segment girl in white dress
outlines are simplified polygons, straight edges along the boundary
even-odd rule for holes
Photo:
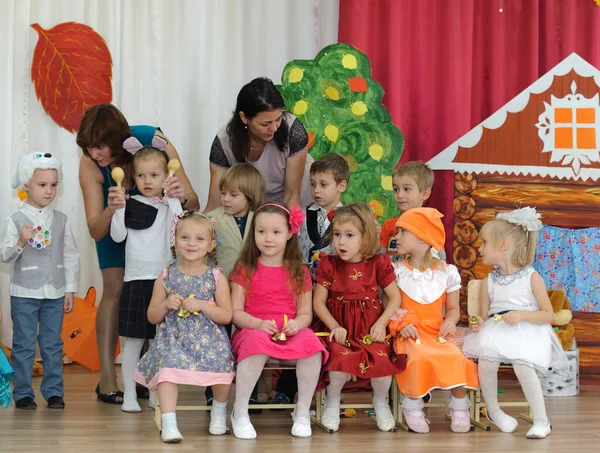
[[[533,426],[527,433],[527,438],[544,438],[550,434],[552,428],[547,418],[541,386],[537,372],[545,374],[549,368],[561,368],[566,358],[558,339],[550,325],[553,315],[553,311],[544,282],[532,266],[536,246],[537,232],[541,227],[540,215],[533,208],[525,207],[509,213],[502,213],[482,228],[480,233],[482,244],[479,250],[485,264],[494,265],[495,269],[484,281],[481,289],[479,313],[487,318],[470,319],[470,330],[477,333],[466,336],[463,348],[465,356],[479,360],[479,381],[487,407],[487,415],[491,422],[504,432],[510,433],[516,430],[518,422],[499,408],[497,396],[498,382],[498,368],[501,363],[512,365],[533,413]]]

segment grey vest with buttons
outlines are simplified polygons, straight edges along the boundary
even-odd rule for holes
[[[49,283],[56,288],[65,287],[64,252],[64,239],[66,223],[66,215],[58,211],[54,211],[52,223],[50,227],[51,235],[50,245],[40,250],[35,249],[28,244],[25,247],[19,258],[15,261],[12,278],[12,283],[18,286],[33,289],[38,289]],[[25,224],[34,224],[21,210],[11,216],[19,233]]]

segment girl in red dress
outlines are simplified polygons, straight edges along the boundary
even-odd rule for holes
[[[236,396],[231,419],[234,436],[243,439],[256,439],[256,433],[248,414],[248,405],[250,396],[266,362],[271,358],[295,361],[298,381],[298,401],[292,416],[294,422],[291,432],[295,437],[308,437],[312,435],[309,414],[310,406],[319,377],[321,365],[328,357],[327,350],[309,328],[312,321],[312,284],[309,270],[303,263],[297,233],[304,218],[304,214],[299,206],[289,209],[278,203],[267,203],[258,208],[251,222],[250,235],[244,245],[231,277],[233,321],[237,329],[231,340],[233,353],[238,363],[236,377]]]
[[[393,375],[405,370],[405,356],[395,354],[388,338],[386,326],[400,305],[400,293],[394,282],[395,278],[392,264],[386,255],[375,255],[380,247],[376,226],[369,206],[362,202],[337,208],[332,219],[332,244],[338,256],[322,256],[316,272],[316,283],[313,299],[315,312],[320,319],[313,326],[313,330],[331,332],[325,341],[331,354],[324,368],[329,381],[321,423],[330,430],[337,431],[340,423],[340,399],[342,387],[353,376],[371,380],[373,391],[373,402],[379,430],[390,431],[396,424],[386,400]],[[379,296],[380,288],[385,292],[388,300],[384,308]]]

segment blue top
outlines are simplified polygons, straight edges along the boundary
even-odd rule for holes
[[[100,269],[113,268],[125,268],[125,240],[121,243],[117,243],[113,241],[109,233],[103,238],[96,242],[96,247]],[[137,126],[130,126],[133,136],[137,138],[143,146],[150,146],[154,136],[158,127],[143,125]],[[117,185],[112,177],[108,167],[101,167],[94,161],[100,170],[104,178],[104,182],[102,187],[104,202],[105,209],[108,204],[108,191],[110,187]],[[135,186],[127,192],[130,195],[140,194]]]

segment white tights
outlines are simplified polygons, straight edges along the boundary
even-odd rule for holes
[[[386,399],[392,382],[392,376],[384,376],[386,377],[371,378],[371,385],[373,389],[373,403],[375,412],[380,419],[384,420],[393,417]],[[334,371],[328,371],[330,383],[327,388],[325,406],[329,408],[337,408],[336,412],[339,413],[339,408],[341,397],[341,392],[344,384],[350,380],[351,376],[349,373]]]
[[[122,364],[121,368],[124,392],[124,400],[122,406],[122,410],[129,412],[139,412],[141,409],[137,401],[136,383],[133,377],[136,365],[140,359],[140,355],[145,342],[145,339],[125,337],[122,355]],[[149,343],[153,343],[151,339]]]
[[[513,424],[516,428],[516,421],[504,413],[499,407],[497,394],[498,386],[498,375],[499,363],[480,359],[478,368],[479,372],[479,379],[483,396],[486,403],[488,412],[490,417],[501,429],[505,428],[509,431]],[[534,425],[540,425],[545,426],[548,422],[540,381],[534,368],[520,364],[514,364],[513,369],[521,386],[526,399],[531,407],[534,423]]]
[[[248,409],[249,399],[256,384],[267,361],[270,357],[263,354],[256,354],[248,357],[238,363],[236,375],[236,389],[234,407],[234,415],[236,419],[243,417],[248,417]],[[318,380],[320,372],[322,353],[319,352],[309,357],[296,360],[296,372],[298,383],[298,399],[295,411],[296,417],[309,417],[310,406]]]

